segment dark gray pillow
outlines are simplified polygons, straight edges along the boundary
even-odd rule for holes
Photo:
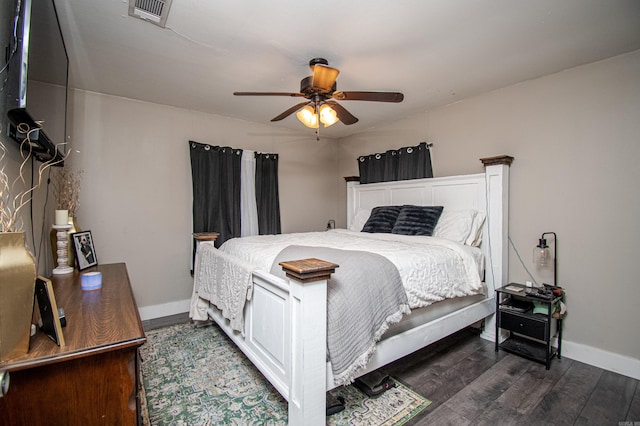
[[[406,235],[418,235],[431,236],[443,210],[443,206],[422,206],[404,205],[401,209],[391,233]]]
[[[378,233],[391,233],[397,218],[401,210],[401,206],[380,206],[372,209],[372,211],[361,232]]]

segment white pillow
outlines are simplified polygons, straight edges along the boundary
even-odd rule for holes
[[[478,238],[479,229],[481,229],[484,221],[484,215],[480,213],[480,217],[476,219],[479,212],[472,210],[449,210],[445,208],[434,229],[433,236],[450,240],[457,242],[461,244],[473,245]]]
[[[371,213],[371,210],[363,209],[359,209],[354,216],[350,225],[349,230],[361,232],[363,228],[369,217]]]
[[[476,211],[476,213],[470,231],[469,236],[465,242],[465,244],[474,247],[479,247],[482,241],[482,231],[483,225],[485,221],[486,215],[484,212]]]

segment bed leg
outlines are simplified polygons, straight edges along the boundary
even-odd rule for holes
[[[491,315],[484,319],[484,326],[480,335],[480,337],[486,340],[494,342],[495,340],[495,314],[491,314]]]
[[[315,259],[306,259],[280,263],[289,279],[290,287],[292,352],[291,367],[291,385],[289,390],[288,407],[289,425],[326,425],[326,331],[327,281],[338,265]]]

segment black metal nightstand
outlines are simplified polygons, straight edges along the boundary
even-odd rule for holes
[[[543,364],[549,369],[552,357],[561,358],[562,328],[562,318],[556,318],[558,335],[557,344],[557,349],[551,346],[551,327],[556,304],[563,300],[564,293],[547,298],[537,295],[534,290],[523,285],[513,283],[496,290],[496,333],[495,348],[496,352],[501,349]],[[509,330],[511,335],[504,342],[500,343],[500,329]]]

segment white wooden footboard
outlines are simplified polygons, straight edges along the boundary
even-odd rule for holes
[[[285,281],[269,274],[255,272],[253,279],[254,285],[252,299],[245,305],[245,336],[233,330],[217,310],[209,308],[208,313],[288,402],[289,425],[324,425],[326,413],[326,329],[327,281],[338,265],[314,258],[280,263],[289,279]]]

